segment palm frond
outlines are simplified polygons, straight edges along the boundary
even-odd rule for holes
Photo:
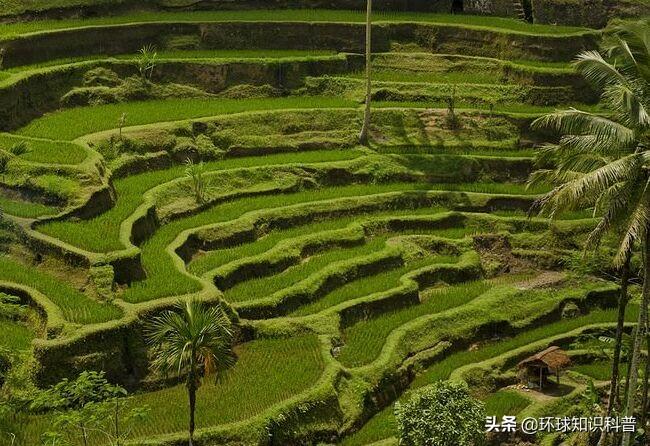
[[[605,60],[601,54],[595,50],[590,50],[579,54],[573,63],[577,71],[588,81],[598,88],[602,89],[608,86],[613,85],[624,80],[623,76],[614,65]]]
[[[640,128],[647,127],[650,123],[650,117],[647,110],[642,101],[643,93],[628,83],[613,85],[604,90],[603,97],[604,101],[607,102],[611,109],[614,110],[619,118],[626,126]]]
[[[154,318],[145,325],[145,334],[148,344],[152,347],[154,355],[151,365],[154,370],[164,374],[174,373],[181,375],[189,368],[201,365],[205,371],[210,372],[231,366],[234,360],[232,349],[233,334],[230,320],[221,306],[208,307],[198,300],[194,299],[178,303],[173,310],[169,310]]]
[[[545,128],[552,129],[564,135],[591,135],[596,138],[601,139],[618,141],[620,145],[627,146],[632,145],[636,138],[635,132],[623,125],[604,117],[572,108],[567,110],[557,111],[543,116],[535,120],[532,124],[533,129],[541,129]]]

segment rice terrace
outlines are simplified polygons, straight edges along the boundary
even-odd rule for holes
[[[15,446],[271,446],[310,445],[331,446],[617,446],[650,445],[650,321],[650,0],[0,0],[0,445]]]

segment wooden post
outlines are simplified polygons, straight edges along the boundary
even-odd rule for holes
[[[540,373],[540,390],[544,389],[543,388],[543,367],[539,367]]]

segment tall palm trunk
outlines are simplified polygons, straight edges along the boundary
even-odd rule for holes
[[[192,369],[188,375],[188,380],[187,384],[189,397],[189,407],[190,411],[189,418],[189,446],[193,446],[194,433],[195,429],[195,418],[196,396],[196,377],[194,368],[192,366]]]
[[[359,139],[360,145],[369,146],[369,133],[371,114],[371,88],[372,84],[371,77],[371,60],[372,52],[371,48],[372,32],[372,0],[367,0],[366,29],[365,41],[366,83],[366,88],[365,105],[363,123]]]
[[[650,228],[646,228],[646,233],[644,234],[642,246],[643,262],[643,271],[644,269],[642,299],[637,328],[633,346],[632,357],[629,366],[630,368],[628,388],[626,400],[626,406],[624,412],[624,416],[631,417],[634,415],[635,401],[638,379],[638,369],[640,358],[642,344],[646,337],[646,333],[648,317],[648,305],[650,302]],[[626,431],[623,435],[622,446],[629,446],[632,438],[632,433]]]
[[[621,286],[618,305],[617,326],[615,338],[615,344],[613,356],[612,373],[610,384],[609,396],[606,408],[605,417],[611,416],[613,410],[618,397],[620,362],[624,329],[626,308],[629,300],[628,289],[628,285],[630,273],[630,254],[628,254],[621,270]],[[608,443],[608,437],[607,432],[603,431],[599,440],[598,446],[606,446]]]

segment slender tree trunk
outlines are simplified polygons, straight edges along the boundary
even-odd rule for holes
[[[629,388],[631,369],[631,357],[629,357],[627,363],[627,367],[625,379],[625,384],[623,388],[622,396],[619,388],[619,399],[618,403],[622,411],[626,406],[627,397],[629,393]],[[616,446],[621,445],[622,436],[622,432],[614,432],[613,436],[614,440],[613,445]],[[631,335],[632,343],[636,336],[637,328],[636,326],[632,330]]]
[[[606,408],[605,415],[607,417],[611,416],[618,397],[620,361],[625,320],[625,314],[629,298],[627,291],[630,273],[630,255],[629,253],[621,270],[621,286],[618,305],[618,309],[617,326],[615,338],[615,346],[613,355],[612,376],[610,383],[610,387],[609,396]],[[608,433],[603,431],[599,440],[598,446],[606,446],[608,443]]]
[[[196,396],[196,380],[195,371],[193,370],[189,372],[188,381],[189,407],[190,411],[189,422],[189,446],[193,446],[194,433],[195,429],[195,418]]]
[[[87,434],[86,429],[84,424],[81,425],[82,438],[83,444],[84,446],[88,446]]]
[[[629,375],[628,392],[626,400],[626,405],[623,416],[630,417],[634,415],[635,402],[636,400],[635,396],[637,388],[638,376],[638,369],[640,358],[642,344],[646,336],[646,332],[648,316],[648,305],[650,301],[650,230],[646,229],[642,245],[643,263],[643,286],[642,299],[636,334],[634,341],[631,361],[629,366],[631,369]],[[630,446],[632,435],[630,432],[623,433],[622,446]]]
[[[366,33],[365,39],[366,77],[366,91],[363,124],[359,139],[360,145],[369,146],[369,132],[371,116],[371,91],[372,83],[371,76],[372,38],[372,0],[367,0]]]
[[[649,319],[646,333],[646,346],[648,353],[646,357],[644,375],[644,381],[642,394],[641,415],[639,426],[643,430],[645,440],[648,436],[646,427],[648,419],[648,412],[650,409],[648,405],[650,381],[650,321]]]
[[[115,403],[115,419],[114,421],[115,435],[117,446],[121,445],[119,426],[119,400],[116,396]]]

